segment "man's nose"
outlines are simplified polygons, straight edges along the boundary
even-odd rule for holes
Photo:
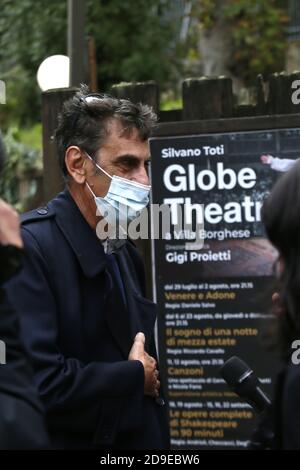
[[[150,185],[149,177],[147,171],[147,170],[144,166],[140,168],[139,168],[132,179],[132,180],[145,185]]]

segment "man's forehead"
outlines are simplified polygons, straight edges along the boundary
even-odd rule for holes
[[[104,150],[111,151],[113,150],[119,152],[126,153],[130,153],[143,156],[144,157],[145,153],[149,154],[149,143],[148,139],[142,140],[137,129],[135,127],[127,130],[119,127],[117,128],[111,128],[106,137],[100,148],[100,152]]]
[[[128,124],[122,123],[121,119],[113,118],[108,121],[106,126],[107,138],[116,139],[123,139],[127,140],[136,141],[140,143],[147,143],[147,139],[142,141],[139,131],[136,126]]]
[[[138,164],[138,162],[149,160],[150,156],[149,143],[148,139],[146,140],[141,140],[137,129],[133,128],[131,133],[120,132],[124,129],[118,126],[114,127],[113,126],[101,146],[99,152],[97,152],[98,156],[98,161],[104,163],[104,161],[109,161],[116,164],[126,160],[127,162],[131,161],[132,164]]]

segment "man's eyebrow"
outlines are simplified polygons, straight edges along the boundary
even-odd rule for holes
[[[124,161],[130,162],[132,163],[139,164],[141,160],[140,158],[135,155],[129,154],[125,154],[117,156],[113,159],[113,163],[121,163]],[[150,160],[151,156],[150,155],[146,158],[145,162],[146,161]]]

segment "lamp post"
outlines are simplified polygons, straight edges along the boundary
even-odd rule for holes
[[[78,87],[81,83],[85,83],[86,79],[86,53],[85,30],[85,22],[86,4],[85,0],[68,0],[68,55],[70,59],[70,87]]]

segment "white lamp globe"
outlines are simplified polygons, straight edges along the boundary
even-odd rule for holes
[[[70,65],[69,57],[64,55],[54,55],[45,59],[40,65],[37,74],[37,79],[39,87],[42,91],[46,91],[52,89],[61,88],[65,88],[69,87],[69,63]]]

